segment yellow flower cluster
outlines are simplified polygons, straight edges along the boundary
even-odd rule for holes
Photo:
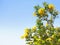
[[[24,36],[24,38],[27,38],[28,37],[28,33],[25,33]]]
[[[40,8],[38,11],[38,13],[42,16],[44,14],[45,10],[44,8]]]
[[[54,5],[53,4],[49,4],[48,6],[49,10],[54,9]]]
[[[29,33],[29,29],[27,27],[24,31],[25,33]]]
[[[38,13],[41,17],[42,16],[45,14],[45,8],[41,8],[39,10],[38,8]],[[48,7],[49,11],[54,9],[54,5],[53,4],[49,4]],[[33,15],[36,16],[36,13],[34,11]]]
[[[26,38],[28,37],[29,33],[29,29],[27,27],[24,31],[24,33],[21,37],[21,39]]]
[[[32,28],[33,33],[35,30],[36,32],[36,28],[38,27],[34,26]]]

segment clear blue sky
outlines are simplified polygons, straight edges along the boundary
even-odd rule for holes
[[[36,17],[33,17],[32,14],[34,10],[33,6],[35,5],[39,5],[37,4],[41,5],[43,1],[44,3],[44,0],[1,0],[0,0],[0,45],[25,45],[25,41],[20,39],[19,37],[23,34],[23,29],[26,27],[33,27],[31,26],[35,25],[35,23]],[[56,7],[59,11],[60,10],[60,6],[59,3],[60,5],[60,0],[45,0],[45,1],[49,3],[53,3]],[[56,25],[54,26],[60,26],[60,15],[59,18],[56,19],[54,24]]]

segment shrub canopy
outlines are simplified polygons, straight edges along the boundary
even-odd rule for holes
[[[53,23],[54,25],[54,21],[58,15],[59,14],[57,10],[56,10],[54,5],[53,4],[49,4],[45,2],[43,4],[43,7],[42,7],[38,5],[39,6],[34,6],[35,10],[34,12],[34,16],[38,17],[37,18],[36,23],[36,25],[31,28],[26,28],[24,33],[21,37],[21,38],[25,38],[26,40],[26,44],[31,45],[60,45],[60,27],[54,27]],[[44,20],[46,23],[46,24],[43,22]],[[45,24],[45,25],[44,26],[44,24]]]

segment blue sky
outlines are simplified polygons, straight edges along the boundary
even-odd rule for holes
[[[20,37],[23,33],[25,27],[29,27],[29,28],[33,26],[34,24],[35,26],[36,17],[34,17],[32,16],[34,11],[33,5],[34,6],[35,5],[39,5],[37,4],[41,5],[43,1],[44,3],[44,0],[43,0],[0,0],[0,45],[25,45],[25,41],[20,39]],[[45,0],[46,2],[51,3],[52,3],[56,6],[57,10],[60,10],[60,8],[59,3],[60,5],[60,0]],[[54,25],[56,26],[60,26],[59,23],[60,25],[60,15],[59,18],[56,19]]]

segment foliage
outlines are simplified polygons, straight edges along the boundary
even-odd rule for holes
[[[52,4],[49,4],[45,2],[43,3],[43,7],[38,6],[40,5],[34,7],[35,9],[34,16],[38,17],[37,18],[36,23],[37,24],[30,29],[28,28],[25,29],[25,32],[23,36],[21,36],[21,38],[25,38],[26,40],[26,44],[31,45],[60,45],[60,27],[54,27],[54,24],[53,26],[55,18],[57,17],[59,13],[58,12],[55,8],[56,7]],[[46,24],[43,22],[44,20],[46,23]],[[45,25],[44,26],[44,24],[45,24]]]

